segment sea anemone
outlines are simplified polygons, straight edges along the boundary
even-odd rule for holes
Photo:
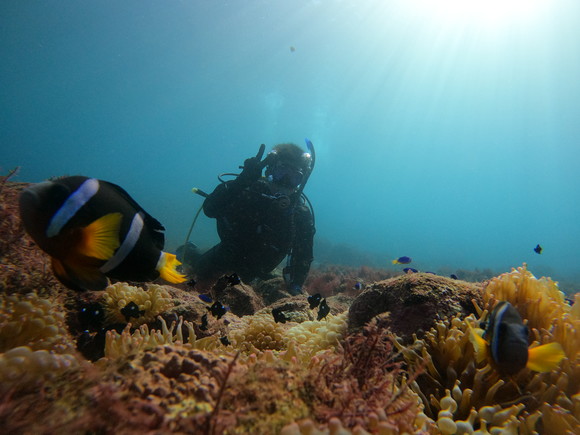
[[[142,313],[139,317],[132,317],[130,320],[135,327],[154,321],[157,316],[173,307],[172,299],[168,291],[162,285],[151,284],[147,285],[147,291],[139,287],[130,286],[128,283],[118,282],[107,287],[103,297],[103,306],[105,310],[105,319],[107,324],[126,323],[128,320],[121,311],[125,307],[132,302],[138,306],[138,310]]]
[[[532,346],[557,341],[563,346],[568,357],[563,361],[558,369],[548,373],[537,373],[524,369],[510,379],[505,379],[488,364],[480,367],[475,363],[473,349],[469,339],[471,328],[487,317],[488,311],[478,307],[479,319],[473,315],[463,318],[457,316],[440,321],[421,339],[415,337],[412,346],[396,344],[411,367],[424,367],[426,372],[411,384],[415,392],[420,395],[426,408],[426,414],[437,421],[440,430],[444,433],[454,433],[468,427],[491,430],[516,431],[524,434],[539,430],[548,434],[564,433],[565,428],[578,426],[578,389],[580,385],[580,371],[578,363],[577,344],[578,319],[559,293],[556,284],[548,279],[538,280],[524,267],[494,279],[486,286],[484,300],[490,310],[497,299],[511,301],[531,327]],[[559,415],[559,424],[549,423],[554,415]],[[516,406],[522,402],[526,407]]]

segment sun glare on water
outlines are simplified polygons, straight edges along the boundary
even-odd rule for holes
[[[483,30],[493,31],[514,25],[528,25],[533,20],[542,16],[542,10],[549,4],[550,0],[419,0],[416,4],[427,14],[447,25],[463,24],[469,23]]]

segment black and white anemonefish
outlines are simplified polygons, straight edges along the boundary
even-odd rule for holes
[[[536,372],[548,372],[554,370],[565,356],[563,349],[559,343],[554,342],[539,346],[529,347],[528,340],[528,327],[524,324],[518,311],[508,301],[501,301],[494,307],[482,337],[480,329],[471,329],[470,339],[474,347],[477,362],[482,362],[487,358],[491,358],[493,364],[501,374],[514,375],[526,367]]]
[[[77,290],[103,290],[108,284],[107,277],[127,281],[151,281],[159,277],[172,283],[184,282],[186,277],[175,270],[179,263],[173,254],[163,252],[164,242],[164,227],[150,215],[122,188],[109,182],[82,176],[71,176],[38,183],[27,188],[20,194],[20,214],[25,229],[39,247],[51,256],[54,275],[67,287]]]

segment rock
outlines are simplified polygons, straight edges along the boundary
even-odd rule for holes
[[[423,331],[427,331],[434,326],[436,320],[459,313],[468,314],[476,311],[472,299],[481,304],[481,295],[482,285],[425,273],[412,273],[370,284],[353,302],[349,310],[349,327],[351,331],[360,329],[375,316],[382,313],[389,312],[388,325],[392,331],[405,340],[411,339],[413,332],[421,336]]]
[[[240,317],[247,315],[255,314],[255,312],[264,307],[264,303],[251,286],[242,282],[235,285],[228,284],[226,278],[222,277],[215,284],[212,290],[216,300],[229,307],[232,313]]]
[[[288,291],[282,277],[276,277],[271,279],[262,281],[257,281],[256,288],[256,293],[261,296],[266,306],[271,305],[277,301],[281,299],[287,298],[292,296]],[[303,294],[306,298],[307,294],[303,292]]]

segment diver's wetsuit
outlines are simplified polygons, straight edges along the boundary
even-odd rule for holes
[[[284,274],[287,286],[292,293],[298,293],[307,276],[313,257],[313,239],[315,231],[312,213],[296,192],[289,196],[274,196],[266,179],[261,178],[249,184],[238,178],[219,185],[206,199],[203,205],[204,212],[208,217],[217,219],[217,229],[221,242],[202,255],[197,262],[195,268],[198,280],[216,279],[226,273],[236,272],[246,283],[257,277],[265,278],[286,256],[290,255],[289,265]]]

